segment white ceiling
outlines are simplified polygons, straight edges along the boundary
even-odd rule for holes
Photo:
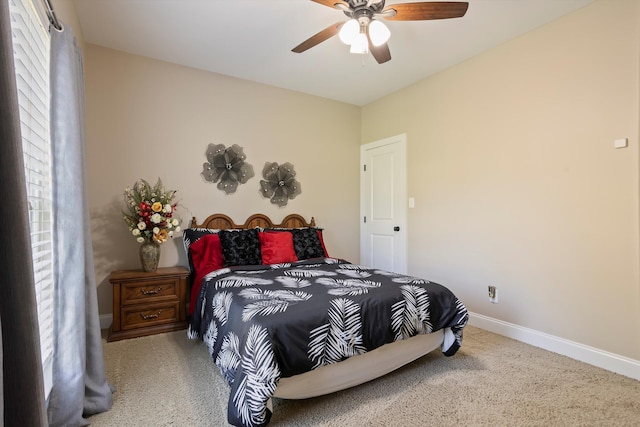
[[[594,0],[470,0],[467,14],[461,18],[431,21],[384,21],[391,31],[390,47],[392,60],[384,64],[377,64],[373,57],[351,54],[336,36],[301,54],[290,52],[293,47],[328,26],[347,19],[341,11],[306,0],[74,0],[85,42],[131,53],[358,105],[364,105],[551,21],[586,5]],[[387,0],[387,5],[406,2],[402,0]]]

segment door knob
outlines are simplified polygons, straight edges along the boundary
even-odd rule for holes
[[[398,226],[394,226],[393,230],[394,228],[394,231],[398,232],[396,231],[400,231],[400,227]]]

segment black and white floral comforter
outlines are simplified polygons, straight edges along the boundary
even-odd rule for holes
[[[214,361],[231,388],[228,406],[228,421],[235,426],[265,426],[272,416],[266,405],[273,394],[280,378],[292,376],[372,350],[387,343],[449,327],[455,338],[442,349],[445,355],[453,355],[461,345],[463,328],[468,320],[467,310],[451,291],[441,285],[421,279],[358,266],[343,260],[323,258],[266,266],[244,266],[216,270],[205,277],[188,331],[189,338],[200,338],[205,342]]]

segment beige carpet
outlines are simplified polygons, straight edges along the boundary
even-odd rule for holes
[[[438,350],[382,378],[349,390],[317,398],[299,401],[274,400],[274,414],[270,427],[327,426],[354,427],[375,426],[640,426],[640,382],[473,327],[466,327],[462,349],[454,356],[446,359]],[[109,382],[117,388],[112,409],[108,412],[88,418],[93,426],[226,426],[226,405],[229,389],[208,356],[203,342],[187,340],[185,331],[176,332],[104,344],[106,369]]]

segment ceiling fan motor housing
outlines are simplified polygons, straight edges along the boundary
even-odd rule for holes
[[[360,20],[361,17],[365,17],[369,20],[372,20],[375,14],[381,13],[384,6],[385,1],[381,0],[378,2],[370,2],[366,0],[348,0],[349,10],[344,10],[345,15],[350,18]]]

